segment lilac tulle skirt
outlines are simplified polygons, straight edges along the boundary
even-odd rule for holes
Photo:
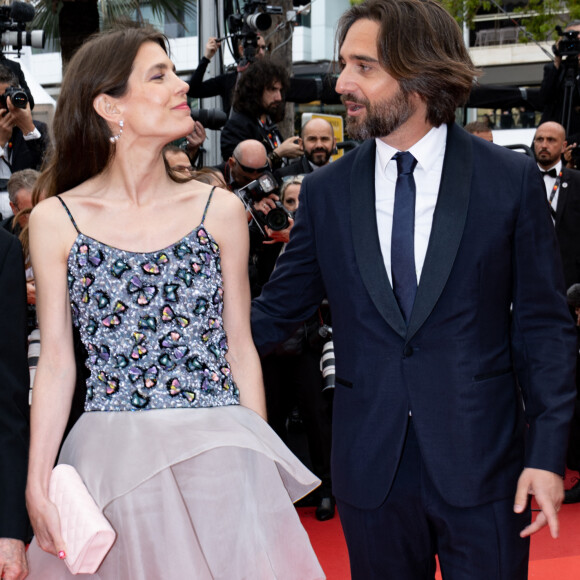
[[[96,573],[78,577],[113,580],[206,580],[277,579],[300,580],[321,579],[325,577],[292,503],[319,485],[317,478],[301,464],[263,420],[257,414],[240,405],[202,409],[172,409],[137,412],[89,412],[80,418],[64,443],[59,462],[75,466],[91,493],[117,533],[116,542]],[[34,540],[28,551],[30,580],[74,579],[63,562],[41,550]]]

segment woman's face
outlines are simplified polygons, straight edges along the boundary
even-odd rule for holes
[[[292,184],[288,185],[285,191],[283,204],[288,211],[294,212],[298,209],[299,203],[299,193],[301,188],[300,184]]]
[[[165,143],[184,136],[193,130],[194,122],[191,116],[186,96],[189,86],[174,73],[174,65],[160,46],[153,42],[146,42],[140,47],[133,64],[133,69],[129,78],[127,93],[118,100],[121,109],[121,117],[124,121],[123,136],[125,142],[129,142],[129,135],[149,137],[162,137]]]

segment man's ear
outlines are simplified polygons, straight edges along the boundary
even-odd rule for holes
[[[93,100],[93,106],[98,115],[107,121],[114,123],[118,123],[121,113],[115,99],[105,94],[100,94]]]

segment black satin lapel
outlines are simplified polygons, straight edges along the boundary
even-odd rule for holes
[[[428,247],[407,335],[407,341],[413,336],[425,321],[433,309],[442,292],[450,274],[458,250],[465,226],[469,202],[473,158],[472,145],[469,135],[455,125],[449,125],[448,135],[441,182]]]
[[[393,293],[392,288],[385,267],[379,241],[375,205],[375,162],[376,146],[374,140],[369,140],[358,148],[357,156],[353,164],[350,181],[351,199],[351,228],[356,259],[362,280],[376,307],[389,325],[400,335],[404,337],[407,331],[405,323]]]

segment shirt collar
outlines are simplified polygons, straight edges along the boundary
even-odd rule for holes
[[[442,124],[441,126],[432,128],[429,132],[408,150],[414,156],[417,161],[417,165],[421,167],[424,171],[428,172],[435,163],[437,159],[445,150],[447,135],[447,124]],[[380,166],[385,170],[387,165],[398,150],[388,145],[383,141],[377,138],[376,140],[378,157],[380,161]]]

